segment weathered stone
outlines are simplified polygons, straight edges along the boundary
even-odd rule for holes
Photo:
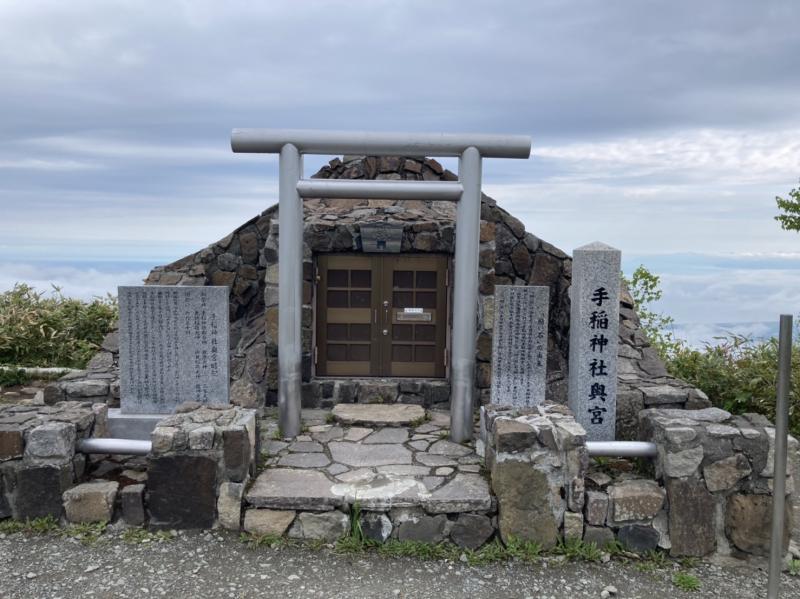
[[[669,507],[669,530],[671,545],[670,553],[674,556],[691,556],[702,557],[714,551],[716,544],[716,537],[714,525],[715,502],[702,480],[691,479],[669,479],[666,484]]]
[[[414,541],[433,544],[437,544],[443,540],[445,535],[445,529],[447,522],[447,516],[443,514],[433,516],[421,515],[403,521],[397,528],[399,541]]]
[[[707,466],[703,469],[703,473],[707,488],[712,492],[730,489],[740,480],[746,477],[752,472],[747,458],[742,454],[736,454]]]
[[[108,395],[109,383],[103,380],[99,380],[85,379],[87,380],[67,381],[60,384],[68,399],[95,397],[102,397]]]
[[[537,437],[537,433],[529,424],[516,420],[505,418],[499,418],[494,421],[494,430],[493,434],[495,441],[497,452],[513,452],[529,450],[536,443]]]
[[[471,448],[446,440],[441,440],[436,442],[429,448],[428,453],[434,455],[439,455],[451,457],[462,457],[473,453]]]
[[[299,453],[286,455],[279,459],[278,465],[282,467],[303,468],[321,468],[330,464],[330,459],[323,453]]]
[[[262,406],[261,395],[259,392],[259,388],[250,381],[245,378],[240,378],[233,383],[230,388],[230,401],[233,405],[237,405],[246,408],[257,408]]]
[[[226,428],[222,431],[224,460],[226,477],[231,481],[236,482],[242,482],[245,478],[249,470],[251,457],[250,437],[246,428],[240,426],[233,428]]]
[[[386,427],[371,434],[362,441],[365,444],[380,444],[403,443],[408,439],[408,430],[404,428],[390,428]]]
[[[366,467],[397,464],[412,464],[412,455],[410,451],[401,445],[393,444],[378,444],[366,445],[341,441],[333,441],[328,445],[333,461],[353,467]]]
[[[284,468],[268,469],[259,475],[255,482],[246,494],[246,500],[249,505],[256,507],[295,510],[328,510],[344,505],[343,497],[332,494],[331,488],[332,484],[325,474],[319,471]]]
[[[492,487],[499,503],[499,530],[502,540],[507,544],[512,537],[522,540],[539,542],[544,548],[552,548],[557,543],[559,525],[553,512],[549,481],[545,473],[534,469],[529,463],[506,461],[495,464],[492,471]]]
[[[391,405],[369,404],[337,404],[332,411],[333,417],[342,424],[351,425],[361,425],[373,427],[390,426],[407,426],[416,421],[421,421],[425,416],[425,411],[423,407],[416,405],[395,404]]]
[[[298,515],[289,531],[288,536],[292,538],[333,542],[347,535],[350,523],[347,515],[338,511],[330,511],[321,513],[303,512]]]
[[[770,548],[772,512],[772,497],[767,495],[756,495],[734,494],[728,498],[725,520],[725,529],[728,536],[735,546],[742,551],[757,555],[768,556]],[[787,551],[792,527],[792,513],[791,502],[786,502],[785,508],[782,544],[782,555]]]
[[[370,428],[352,427],[351,426],[341,440],[346,441],[357,442],[361,440],[374,431]]]
[[[583,541],[588,544],[592,544],[601,549],[614,542],[615,538],[613,531],[611,529],[604,527],[591,526],[587,525],[584,529]]]
[[[677,452],[667,452],[664,454],[663,465],[664,472],[668,477],[677,478],[691,476],[696,473],[705,455],[702,445]]]
[[[582,540],[583,534],[584,520],[582,514],[570,511],[566,511],[564,514],[564,540]]]
[[[283,535],[295,519],[295,511],[289,510],[249,509],[245,512],[243,529],[244,527],[245,532],[258,536],[272,536],[279,537]]]
[[[416,453],[416,460],[422,464],[429,467],[456,466],[457,462],[454,458],[426,453]]]
[[[655,516],[662,508],[666,492],[655,481],[645,480],[629,480],[608,487],[609,510],[608,519],[610,524],[615,524],[626,522],[646,520]]]
[[[63,422],[47,422],[29,431],[25,451],[25,455],[30,458],[63,462],[71,460],[75,453],[76,425]]]
[[[49,516],[60,518],[63,509],[62,500],[63,493],[72,483],[72,464],[59,466],[40,466],[17,469],[15,475],[15,492],[13,497],[12,510],[15,519],[20,520],[32,519]]]
[[[66,491],[63,495],[63,500],[66,517],[69,522],[80,523],[111,522],[118,488],[118,482],[88,482],[76,486]]]
[[[295,441],[289,445],[288,450],[294,453],[318,453],[323,451],[323,447],[320,443],[312,441]]]
[[[217,505],[218,519],[221,526],[226,529],[236,531],[240,529],[242,505],[242,499],[244,491],[244,483],[223,482],[219,488],[219,496],[217,500]]]
[[[359,403],[374,404],[391,404],[396,400],[398,392],[398,387],[397,383],[383,382],[364,382],[359,385],[357,393],[357,399]]]
[[[152,526],[159,528],[191,529],[198,528],[212,528],[215,519],[217,480],[217,464],[212,458],[201,456],[175,455],[150,458],[148,466],[148,505]]]
[[[461,547],[473,550],[477,549],[489,540],[495,531],[490,519],[486,516],[477,514],[461,513],[458,517],[451,530],[450,535],[451,540],[457,545]]]
[[[585,514],[587,524],[598,526],[602,526],[605,524],[608,512],[608,505],[609,501],[607,493],[596,491],[586,491]]]
[[[376,512],[366,512],[361,514],[360,521],[363,535],[367,539],[381,543],[385,542],[391,535],[393,528],[391,520],[385,514]]]
[[[126,486],[120,491],[122,515],[123,521],[130,526],[140,526],[144,525],[146,518],[144,503],[145,484],[135,484]]]
[[[643,393],[645,405],[649,407],[654,405],[684,403],[687,399],[688,395],[688,390],[674,387],[669,385],[655,385],[653,386],[642,386],[641,389]],[[662,369],[663,364],[659,363]]]
[[[428,513],[446,513],[489,510],[492,502],[488,484],[482,476],[474,474],[458,473],[451,481],[438,489],[427,498],[423,498],[422,505]]]
[[[0,461],[10,459],[21,457],[24,449],[23,434],[21,430],[13,426],[0,425]]]
[[[621,544],[627,549],[636,553],[644,553],[657,549],[660,535],[653,527],[636,524],[629,524],[621,527],[617,536]]]

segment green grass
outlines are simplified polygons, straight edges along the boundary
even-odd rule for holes
[[[249,548],[252,549],[256,549],[262,547],[278,548],[289,544],[288,539],[278,535],[271,535],[267,534],[263,535],[258,535],[244,532],[239,535],[239,540]]]
[[[337,421],[332,413],[327,413],[325,419],[326,424],[333,424]]]
[[[684,572],[677,572],[672,576],[672,581],[675,586],[681,590],[691,592],[698,591],[701,586],[699,579],[694,575]]]
[[[543,550],[541,544],[534,541],[524,541],[511,536],[506,545],[506,551],[509,557],[523,561],[531,562],[535,562],[542,556]]]
[[[561,540],[552,552],[557,555],[561,555],[572,561],[584,561],[597,562],[601,560],[603,552],[595,543],[586,543],[578,539],[571,539],[567,540]]]
[[[792,559],[789,565],[789,570],[788,572],[790,576],[796,577],[800,576],[800,559]]]
[[[6,520],[0,521],[0,533],[7,534],[23,533],[32,534],[49,534],[60,530],[59,522],[52,516],[30,519],[25,521],[11,520]]]
[[[90,545],[96,543],[104,533],[107,526],[107,522],[100,522],[96,523],[82,523],[69,525],[62,530],[62,535],[77,539],[84,545]]]

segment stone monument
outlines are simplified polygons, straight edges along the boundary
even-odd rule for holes
[[[497,285],[495,289],[495,315],[493,339],[491,400],[493,404],[523,407],[531,407],[542,403],[545,399],[548,335],[549,288],[544,286],[519,286]]]
[[[152,286],[119,287],[120,324],[119,328],[120,348],[120,394],[122,414],[169,414],[181,403],[190,401],[205,404],[229,404],[229,336],[228,287]]]
[[[619,250],[599,242],[595,242],[576,249],[573,254],[570,325],[569,374],[568,403],[578,422],[586,429],[588,441],[615,440],[618,336],[619,332],[619,305],[621,254]]]

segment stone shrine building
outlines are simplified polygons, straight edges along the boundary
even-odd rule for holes
[[[445,201],[330,199],[304,200],[302,407],[328,407],[340,403],[409,403],[446,409],[450,399],[450,356],[453,257],[455,237],[455,204]],[[217,242],[170,264],[152,269],[145,284],[168,285],[230,286],[230,352],[231,402],[247,408],[276,405],[278,381],[278,208],[276,204]],[[481,206],[478,309],[475,382],[477,399],[483,404],[490,402],[495,285],[533,285],[549,287],[546,399],[566,404],[568,371],[571,257],[526,229],[522,223],[484,194]],[[621,293],[617,415],[617,439],[636,439],[638,411],[646,407],[704,407],[709,404],[703,393],[670,376],[643,334],[629,292]],[[312,178],[453,181],[458,177],[432,159],[390,156],[346,156],[323,167]],[[120,394],[117,375],[117,346],[112,338],[89,365],[87,377],[111,382],[92,385],[94,398],[114,404]],[[69,391],[77,386],[63,380],[48,392],[67,398],[79,398]]]

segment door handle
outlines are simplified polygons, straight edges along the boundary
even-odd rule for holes
[[[383,335],[386,336],[388,335],[388,331],[387,329],[383,329],[382,332]]]

